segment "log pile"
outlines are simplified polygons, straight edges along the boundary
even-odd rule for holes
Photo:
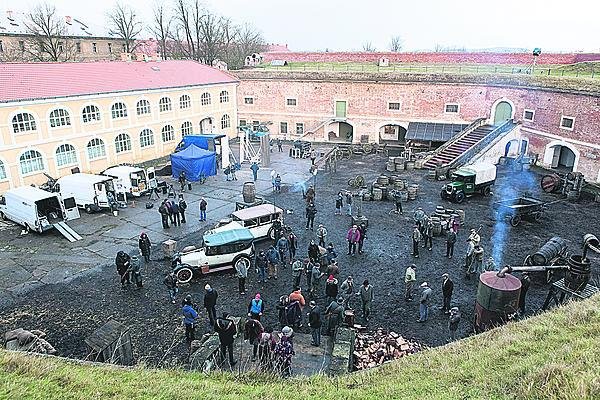
[[[353,355],[354,359],[354,366],[356,370],[360,370],[370,368],[381,365],[385,362],[400,358],[406,355],[415,353],[423,349],[419,343],[409,341],[393,331],[389,332],[379,329],[373,333],[357,333]]]

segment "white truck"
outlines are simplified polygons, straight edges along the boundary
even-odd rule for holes
[[[125,165],[121,165],[119,166],[111,167],[102,172],[102,175],[108,176],[114,178],[115,186],[115,190],[117,194],[123,193],[138,197],[142,196],[150,189],[156,187],[157,184],[155,175],[154,168],[149,168],[146,170],[140,167],[129,166]]]
[[[9,190],[0,197],[0,220],[8,219],[24,227],[26,231],[35,231],[41,233],[50,229],[55,228],[68,239],[72,242],[82,238],[65,223],[68,218],[68,212],[59,194],[50,192],[31,186],[23,186]],[[68,199],[70,203],[74,203],[72,199]]]
[[[113,178],[107,176],[82,173],[68,175],[58,179],[53,190],[59,192],[63,198],[73,197],[77,206],[85,210],[88,214],[99,211],[102,209],[110,209],[116,206],[116,199],[115,186]]]

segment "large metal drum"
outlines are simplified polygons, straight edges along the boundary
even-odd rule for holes
[[[505,274],[504,277],[498,277],[496,271],[488,271],[481,274],[479,278],[479,284],[477,292],[477,298],[475,306],[475,328],[478,333],[492,328],[508,321],[517,311],[521,287],[521,283],[519,279],[509,274]]]
[[[566,240],[559,237],[553,237],[547,242],[535,253],[531,257],[531,261],[532,265],[540,265],[538,266],[548,265],[555,258],[559,256],[565,252],[568,246]]]
[[[253,182],[245,182],[243,186],[243,191],[242,191],[244,203],[254,203],[256,200],[256,192],[255,183]]]
[[[574,255],[569,258],[568,263],[570,267],[565,274],[564,282],[567,288],[573,291],[582,291],[589,282],[591,274],[591,267],[589,259],[584,258],[580,255]]]

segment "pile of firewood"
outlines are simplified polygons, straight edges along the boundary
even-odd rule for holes
[[[382,329],[378,329],[375,333],[356,333],[355,349],[353,353],[354,359],[354,365],[357,370],[360,370],[374,367],[409,354],[415,353],[421,350],[422,346],[418,343],[409,341],[393,331],[389,333]]]

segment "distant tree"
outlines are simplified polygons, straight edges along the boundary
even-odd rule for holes
[[[159,49],[162,59],[166,59],[169,54],[169,40],[171,36],[171,25],[172,21],[170,17],[166,14],[163,4],[157,4],[155,8],[152,23],[150,29],[157,39],[159,43]]]
[[[133,9],[118,2],[113,9],[109,12],[108,16],[110,31],[108,32],[122,39],[125,46],[125,52],[129,53],[133,52],[138,45],[137,39],[142,29],[142,24],[137,15]]]
[[[375,47],[373,46],[371,42],[365,42],[364,44],[363,42],[362,48],[364,52],[372,52],[376,51]]]
[[[64,17],[57,15],[55,6],[46,3],[35,7],[32,11],[28,13],[24,23],[30,38],[26,40],[25,47],[23,56],[28,55],[34,60],[39,61],[66,61],[74,58],[75,52],[75,46],[72,40],[68,36],[67,26]]]
[[[391,52],[399,52],[402,50],[403,46],[403,40],[401,36],[397,35],[392,37],[390,43],[389,48]]]
[[[237,27],[235,37],[228,47],[224,51],[221,59],[227,63],[230,69],[238,69],[244,66],[245,57],[254,53],[259,53],[265,50],[265,41],[260,31],[259,31],[249,24],[245,24]]]

